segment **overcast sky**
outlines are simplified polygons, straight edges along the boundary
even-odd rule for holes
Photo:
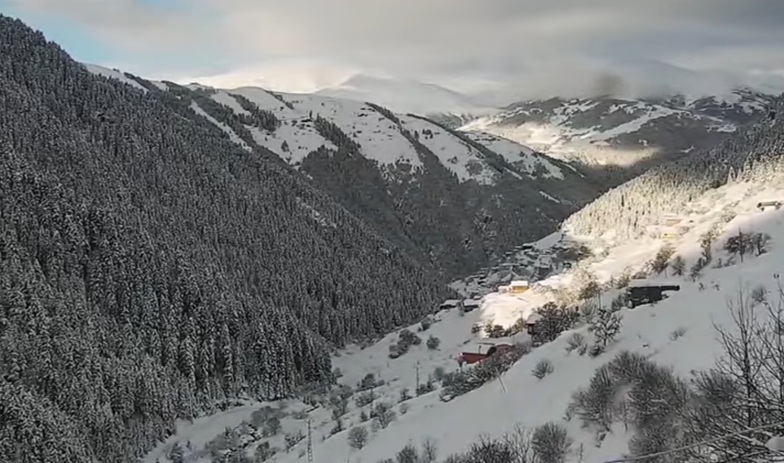
[[[225,86],[260,84],[284,91],[309,91],[339,82],[357,72],[438,83],[467,93],[510,85],[531,97],[611,89],[642,90],[666,86],[702,88],[751,77],[756,83],[784,78],[784,0],[133,0],[0,0],[0,12],[19,17],[55,40],[80,61],[120,68],[147,77],[179,81],[196,79],[209,84]]]

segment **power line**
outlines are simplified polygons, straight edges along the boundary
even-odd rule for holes
[[[313,461],[313,457],[312,436],[312,431],[311,420],[312,419],[308,418],[307,423],[307,433],[308,431],[307,440],[307,452],[308,460],[309,462]]]
[[[620,463],[640,461],[656,457],[691,449],[699,446],[713,443],[724,440],[731,437],[739,436],[746,433],[780,426],[784,426],[784,421],[735,432],[722,436],[695,443],[685,446],[679,448],[662,451],[650,454],[605,461],[604,463]]]

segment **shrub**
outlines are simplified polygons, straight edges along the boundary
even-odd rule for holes
[[[364,391],[378,386],[378,384],[374,374],[369,372],[360,382],[357,387],[357,391]]]
[[[537,463],[537,458],[533,450],[532,433],[524,428],[517,426],[514,431],[500,439],[494,439],[482,436],[478,443],[473,444],[465,454],[450,455],[443,463]]]
[[[428,349],[434,350],[438,349],[438,348],[440,344],[440,340],[439,338],[432,335],[430,335],[426,343]]]
[[[546,376],[554,371],[554,366],[553,368],[552,362],[546,359],[542,359],[536,364],[534,370],[533,368],[532,373],[537,379],[542,379]]]
[[[568,352],[571,352],[581,347],[586,343],[585,338],[581,333],[575,333],[567,339],[567,346],[565,350]]]
[[[701,258],[704,262],[703,267],[710,263],[712,259],[712,247],[715,240],[718,234],[717,230],[713,229],[707,232],[700,236],[700,244],[702,253]]]
[[[400,393],[399,402],[404,402],[411,399],[412,398],[410,394],[410,392],[408,388],[401,388]]]
[[[353,448],[358,449],[362,449],[366,445],[368,440],[369,434],[366,428],[361,426],[356,426],[349,431],[348,438],[349,445]]]
[[[685,262],[682,257],[679,255],[675,256],[670,265],[673,275],[680,276],[684,274],[685,268]]]
[[[356,397],[355,402],[358,407],[363,407],[372,403],[377,397],[375,393],[371,390],[372,391],[367,391],[360,394]]]
[[[390,350],[389,357],[395,359],[407,353],[412,345],[420,345],[422,342],[421,338],[406,328],[400,331],[397,343],[390,345],[389,350]]]
[[[489,330],[486,329],[486,333],[488,337],[497,339],[498,338],[507,337],[511,335],[511,330],[505,328],[501,325],[493,325]]]
[[[670,334],[670,339],[674,341],[678,339],[683,336],[686,332],[686,328],[682,327],[680,327],[676,329]]]
[[[615,280],[615,289],[622,289],[628,286],[631,280],[631,269],[627,267],[623,271]]]
[[[591,324],[589,330],[595,335],[597,344],[603,348],[607,346],[610,342],[614,340],[620,331],[621,325],[621,320],[620,315],[605,307],[601,307],[598,311]]]
[[[464,458],[466,463],[503,463],[514,462],[516,457],[515,449],[509,443],[502,440],[493,440],[482,436],[479,443],[472,444],[467,454]]]
[[[630,418],[637,432],[636,455],[645,448],[652,451],[648,446],[653,444],[658,438],[664,438],[662,433],[675,432],[677,427],[675,421],[688,402],[688,390],[685,384],[675,376],[670,369],[660,367],[639,354],[626,352],[621,352],[612,361],[599,368],[591,379],[589,386],[576,392],[571,406],[586,425],[597,425],[605,432],[609,432],[616,415],[620,414],[626,423]],[[663,442],[671,442],[672,435],[668,435]]]
[[[422,446],[419,463],[436,463],[437,457],[437,445],[434,439],[428,437],[423,441]]]
[[[426,331],[432,326],[433,322],[428,316],[421,321],[420,325],[421,331]]]
[[[347,413],[348,407],[348,400],[338,397],[334,397],[334,400],[331,400],[330,404],[332,408],[333,419],[339,418]]]
[[[343,421],[341,417],[339,417],[334,419],[335,423],[333,427],[330,431],[330,435],[334,435],[341,432],[345,429]]]
[[[657,274],[662,273],[668,267],[669,261],[675,252],[675,250],[671,244],[667,243],[658,251],[651,264],[651,270]]]
[[[689,277],[692,281],[696,281],[700,278],[702,274],[702,270],[707,266],[707,261],[701,256],[690,269]]]
[[[408,346],[413,345],[417,345],[421,344],[421,338],[409,330],[404,328],[399,334],[399,338],[398,345],[404,345]]]
[[[751,245],[755,252],[759,256],[767,252],[767,246],[771,236],[765,233],[754,233],[751,237]]]
[[[628,302],[628,295],[625,291],[614,298],[611,302],[611,308],[610,306],[612,312],[616,312],[620,310],[626,306]]]
[[[413,444],[407,444],[404,448],[399,451],[396,456],[396,463],[419,463],[419,452]]]
[[[568,435],[567,431],[564,427],[554,423],[548,423],[535,429],[532,440],[532,447],[539,463],[563,463],[571,446],[572,442]]]
[[[588,352],[589,356],[593,358],[598,356],[602,354],[605,350],[604,346],[598,343],[592,345],[588,348]]]
[[[568,310],[563,307],[559,308],[553,303],[546,304],[537,311],[542,317],[536,322],[533,338],[534,342],[539,343],[545,343],[555,340],[562,332],[572,328],[579,316],[575,311]]]
[[[435,386],[432,380],[433,379],[428,378],[428,380],[424,383],[419,385],[416,390],[417,396],[423,395],[431,392],[435,390]]]
[[[291,433],[286,433],[284,437],[287,452],[289,451],[298,443],[302,441],[305,437],[304,433],[300,429],[295,432]]]
[[[254,455],[257,461],[263,462],[273,457],[277,451],[277,449],[271,446],[269,442],[263,442],[257,446]]]
[[[599,368],[594,374],[587,388],[579,390],[573,395],[573,402],[576,413],[585,423],[596,424],[609,431],[613,416],[612,412],[615,394],[617,389],[610,365],[606,364]]]
[[[382,429],[386,428],[390,423],[396,419],[396,415],[390,404],[382,402],[378,402],[373,408],[370,415],[378,425]]]

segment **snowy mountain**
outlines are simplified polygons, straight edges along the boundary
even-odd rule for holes
[[[532,276],[529,291],[519,294],[496,291],[510,270],[499,267],[451,284],[464,297],[476,297],[477,307],[454,308],[458,301],[446,301],[441,310],[417,324],[368,345],[352,346],[335,354],[337,383],[329,393],[312,395],[307,405],[295,400],[271,404],[250,404],[180,427],[177,433],[147,456],[150,463],[188,440],[191,449],[184,452],[200,461],[241,452],[280,462],[305,461],[309,446],[315,461],[435,461],[486,462],[488,452],[507,456],[493,461],[520,463],[532,460],[513,456],[515,449],[565,463],[614,461],[624,457],[669,452],[666,461],[693,462],[723,461],[752,453],[760,458],[739,461],[778,461],[765,445],[771,436],[784,435],[784,426],[776,402],[784,378],[778,366],[784,292],[779,276],[784,268],[784,213],[774,203],[784,204],[784,123],[762,124],[732,136],[738,140],[674,163],[684,175],[677,182],[656,184],[632,182],[619,188],[634,211],[646,208],[646,197],[674,198],[668,211],[652,204],[654,220],[623,235],[613,218],[623,206],[612,191],[593,202],[607,215],[579,212],[559,232],[507,254],[507,264],[530,263],[531,258],[548,255],[561,264],[554,273],[540,280]],[[662,300],[630,309],[628,287],[654,287],[674,285]],[[489,345],[514,344],[513,350],[473,365],[459,366],[455,359],[463,352],[486,352]],[[676,194],[683,181],[707,168],[692,171],[716,154],[716,169],[704,175],[711,181]],[[742,407],[751,393],[758,405],[752,412]],[[434,454],[435,459],[405,460],[413,455]],[[646,175],[665,179],[664,166]],[[526,321],[535,321],[533,337],[525,328]],[[762,425],[771,429],[761,434],[748,431]],[[596,229],[576,226],[589,220]],[[446,458],[461,452],[464,459]],[[270,431],[270,416],[277,426]]]
[[[195,84],[185,87],[169,82],[153,82],[128,74],[112,75],[113,71],[90,66],[91,71],[117,78],[147,92],[162,93],[175,97],[192,110],[194,115],[210,121],[225,136],[250,153],[258,151],[275,158],[302,174],[318,188],[325,191],[386,238],[422,263],[454,276],[476,269],[505,248],[507,243],[531,240],[552,232],[563,219],[603,191],[603,187],[578,173],[568,163],[545,156],[517,143],[491,134],[458,132],[421,116],[395,113],[375,104],[318,95],[277,93],[254,87],[221,90]]]
[[[412,80],[387,78],[359,74],[350,78],[338,86],[321,89],[314,94],[342,99],[349,99],[362,102],[369,101],[387,107],[395,112],[413,113],[425,115],[433,114],[482,115],[494,112],[499,108],[491,107],[462,94],[438,85],[419,82]]]
[[[11,461],[288,462],[598,463],[628,455],[664,463],[782,461],[765,442],[782,434],[784,290],[780,279],[784,254],[784,122],[757,122],[728,133],[720,144],[661,165],[602,195],[568,218],[554,233],[531,243],[598,190],[569,165],[488,133],[458,132],[423,117],[394,113],[378,105],[324,97],[278,94],[255,88],[224,90],[151,81],[120,72],[76,63],[64,50],[21,22],[0,15],[0,72],[4,127],[0,136],[0,356],[0,455]],[[456,272],[488,264],[484,272],[443,285],[433,268]]]
[[[737,90],[729,95],[688,99],[679,96],[664,98],[628,99],[609,97],[578,99],[566,99],[556,98],[516,103],[496,114],[476,119],[464,125],[461,130],[486,132],[505,137],[557,158],[576,162],[591,167],[615,168],[623,172],[620,178],[626,180],[652,166],[681,157],[695,150],[716,144],[742,125],[767,116],[772,97],[747,90]]]
[[[577,235],[568,227],[513,254],[512,260],[525,258],[529,250],[541,255],[567,249],[589,251],[571,267],[536,282],[523,294],[502,293],[472,277],[452,283],[462,294],[483,293],[477,309],[458,309],[448,300],[443,309],[417,324],[370,344],[340,350],[333,359],[338,382],[329,393],[309,395],[308,404],[295,400],[264,404],[252,403],[191,423],[182,423],[176,434],[147,456],[148,463],[164,457],[176,445],[191,444],[183,453],[200,461],[241,452],[280,462],[306,461],[310,451],[315,461],[406,461],[407,456],[436,453],[432,461],[486,462],[488,453],[507,456],[492,461],[520,463],[532,460],[513,456],[514,449],[565,463],[614,461],[619,458],[667,452],[667,462],[750,461],[779,461],[765,445],[771,436],[784,435],[777,395],[784,383],[778,364],[784,293],[780,279],[784,260],[784,210],[758,204],[784,200],[783,125],[753,128],[743,139],[764,138],[770,142],[735,152],[733,158],[742,159],[743,172],[677,203],[678,215],[660,215],[661,226],[679,228],[675,237],[645,232],[632,241],[611,234]],[[663,283],[678,287],[658,302],[627,309],[627,287],[657,286]],[[513,351],[461,368],[456,361],[457,355],[489,348],[485,344],[515,343]],[[534,337],[523,327],[538,312]],[[495,278],[497,272],[490,272],[482,278]],[[446,459],[460,452],[463,459]],[[757,405],[748,410],[750,396]],[[749,431],[764,426],[765,432]]]

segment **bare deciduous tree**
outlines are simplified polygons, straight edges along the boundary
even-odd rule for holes
[[[727,301],[733,325],[729,328],[716,325],[725,355],[710,372],[700,374],[696,380],[695,405],[686,419],[695,440],[729,434],[761,426],[784,422],[784,306],[784,291],[779,283],[777,287],[778,301],[774,304],[756,297],[742,285],[733,298]],[[693,451],[691,456],[697,461],[709,461],[716,456],[721,460],[743,458],[747,455],[764,451],[764,443],[772,436],[784,434],[784,426],[760,432],[739,434]]]

